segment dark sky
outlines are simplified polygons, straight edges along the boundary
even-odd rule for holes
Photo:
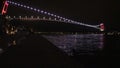
[[[114,30],[119,29],[120,25],[117,24],[120,22],[118,17],[120,16],[118,15],[120,11],[119,4],[120,3],[114,0],[113,1],[107,0],[13,0],[13,1],[28,5],[38,8],[39,8],[46,11],[62,16],[68,18],[82,22],[88,23],[91,24],[98,24],[102,22],[106,25],[108,29]],[[10,6],[8,11],[8,15],[38,15],[38,14],[25,9],[20,8],[16,7]],[[109,25],[113,25],[111,26],[109,28]]]

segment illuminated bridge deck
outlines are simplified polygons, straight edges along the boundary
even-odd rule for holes
[[[88,31],[86,32],[90,31],[91,33],[91,31],[95,32],[99,30],[92,28],[80,25],[73,24],[64,22],[64,21],[57,20],[53,19],[54,20],[50,19],[36,19],[38,18],[34,19],[35,18],[32,19],[28,18],[30,19],[23,18],[19,19],[15,18],[14,20],[14,18],[10,20],[10,24],[12,24],[14,26],[20,27],[31,28],[29,29],[34,28],[32,29],[36,31],[40,31],[47,32],[45,31],[49,32],[53,31],[51,32],[71,32],[69,31],[76,32],[81,32]]]

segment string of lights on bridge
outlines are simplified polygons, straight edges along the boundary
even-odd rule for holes
[[[60,19],[48,17],[49,18],[45,17],[41,17],[37,16],[38,17],[32,16],[8,16],[8,14],[5,18],[9,20],[17,19],[22,20],[26,21],[24,20],[29,21],[33,21],[37,20],[38,22],[38,20],[49,21],[60,22],[64,22],[65,24],[65,21],[63,21]]]
[[[15,2],[7,0],[8,3],[16,6],[25,8],[39,13],[47,15],[53,17],[57,18],[64,21],[64,22],[74,24],[81,25],[94,28],[99,29],[100,29],[99,25],[91,25],[79,22],[69,19],[62,17],[58,15],[56,15],[52,13],[47,12],[39,9],[35,8],[25,5]]]

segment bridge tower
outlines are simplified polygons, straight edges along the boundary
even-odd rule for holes
[[[100,26],[100,31],[104,31],[105,29],[104,23],[101,23]]]
[[[4,32],[2,31],[4,31],[3,27],[5,23],[5,16],[7,12],[8,6],[7,0],[0,0],[0,36],[4,34]]]
[[[0,15],[5,15],[7,13],[8,5],[9,5],[6,0],[0,0]]]

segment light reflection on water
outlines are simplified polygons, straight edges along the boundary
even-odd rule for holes
[[[65,52],[69,55],[71,55],[71,56],[75,54],[73,53],[79,54],[77,55],[86,54],[94,54],[95,51],[102,50],[102,49],[104,45],[103,42],[104,44],[103,39],[104,41],[103,36],[103,34],[65,34],[59,35],[60,34],[56,35],[43,35],[44,39],[45,38],[57,47],[64,51]]]

